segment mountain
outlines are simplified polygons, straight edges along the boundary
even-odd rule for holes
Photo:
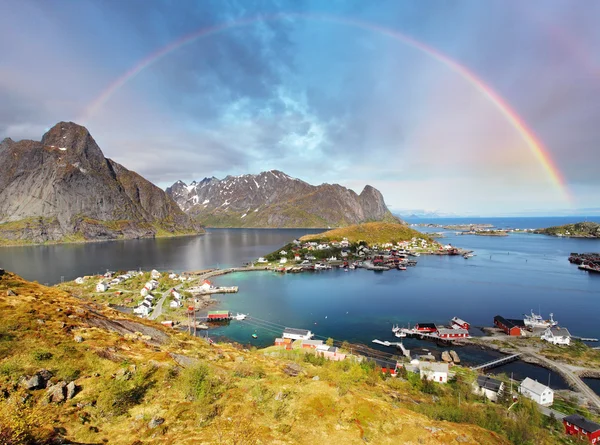
[[[40,142],[29,140],[15,142],[7,137],[0,144],[0,163],[2,170],[0,177],[0,243],[82,241],[150,237],[200,233],[204,230],[179,208],[165,192],[136,173],[105,157],[87,129],[71,122],[60,122],[45,134]]]
[[[369,185],[365,186],[360,194],[336,184],[325,184],[314,186],[276,170],[272,170],[255,175],[228,176],[222,180],[212,177],[188,185],[180,180],[165,190],[182,209],[206,226],[219,227],[311,227],[322,228],[343,226],[371,221],[381,221],[400,222],[388,209],[380,192]]]

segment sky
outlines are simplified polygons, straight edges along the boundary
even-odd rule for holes
[[[593,0],[416,0],[412,1],[206,0],[152,1],[21,0],[0,2],[0,138],[37,140],[58,121],[72,121],[86,126],[106,155],[164,188],[175,182],[277,169],[313,184],[338,183],[359,192],[367,183],[379,189],[392,211],[401,213],[419,209],[446,213],[480,215],[557,214],[600,211],[600,26],[600,2]]]

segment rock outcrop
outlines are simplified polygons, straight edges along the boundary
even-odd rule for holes
[[[15,142],[8,138],[0,143],[0,164],[3,170],[0,176],[0,238],[9,242],[83,241],[151,237],[166,235],[202,233],[202,228],[180,209],[166,193],[136,173],[105,157],[99,147],[86,128],[71,122],[60,122],[45,134],[40,142],[25,140]]]
[[[205,225],[215,227],[313,227],[318,228],[337,227],[371,221],[381,221],[400,222],[389,211],[380,192],[368,184],[360,194],[336,184],[325,184],[314,186],[276,170],[272,170],[255,175],[229,176],[222,180],[212,177],[188,185],[180,180],[166,190],[182,209]]]

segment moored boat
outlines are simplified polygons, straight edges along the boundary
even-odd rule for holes
[[[553,320],[553,315],[554,314],[550,313],[550,320],[544,320],[541,315],[535,313],[531,309],[531,315],[524,314],[524,323],[526,327],[531,328],[545,328],[552,327],[558,325],[557,321]]]

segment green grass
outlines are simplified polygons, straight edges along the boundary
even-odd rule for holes
[[[317,234],[306,235],[301,238],[301,241],[340,241],[345,237],[352,243],[357,243],[363,241],[370,245],[388,243],[394,243],[404,241],[410,241],[413,237],[426,240],[430,243],[434,242],[432,238],[409,227],[403,224],[382,222],[372,222],[331,230]]]

